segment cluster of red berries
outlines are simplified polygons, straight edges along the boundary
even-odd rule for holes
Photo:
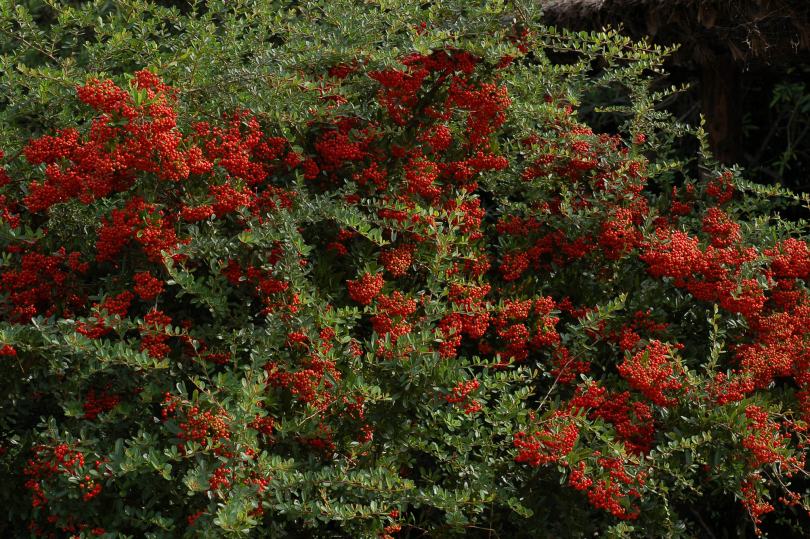
[[[683,386],[682,376],[683,370],[673,357],[672,347],[657,340],[652,340],[644,349],[629,357],[617,366],[617,372],[635,389],[639,391],[653,403],[660,406],[674,406],[678,401],[678,395]]]
[[[615,458],[602,458],[596,451],[594,455],[598,457],[596,468],[604,472],[608,472],[609,479],[593,479],[586,474],[586,465],[584,461],[580,461],[575,468],[572,468],[569,477],[569,485],[577,490],[586,492],[589,502],[596,508],[604,510],[616,517],[623,520],[636,520],[640,514],[640,508],[633,502],[641,497],[640,489],[646,483],[646,476],[645,472],[639,472],[634,475],[628,473],[622,461]]]
[[[52,508],[47,492],[63,493],[78,487],[78,497],[86,504],[102,494],[103,486],[98,476],[102,461],[96,460],[92,466],[85,466],[85,454],[63,443],[54,446],[36,445],[31,449],[32,456],[27,462],[22,474],[26,477],[25,487],[31,494],[31,504],[33,509],[41,514],[50,525],[55,526],[63,533],[76,533],[84,531],[96,536],[104,535],[105,530],[83,522],[72,513],[64,514],[56,504]],[[30,532],[36,536],[54,536],[32,520]]]
[[[617,438],[623,442],[628,452],[636,454],[643,454],[650,450],[654,440],[655,428],[651,406],[641,401],[632,401],[630,392],[611,393],[604,387],[594,382],[584,387],[577,388],[575,395],[569,403],[572,413],[576,414],[585,411],[589,419],[600,419],[612,425],[616,432]]]
[[[416,312],[417,306],[416,301],[406,297],[398,290],[389,295],[382,295],[378,296],[375,303],[377,310],[376,314],[371,317],[371,321],[372,327],[383,341],[388,336],[394,344],[399,337],[410,332],[412,327],[407,318]]]
[[[471,415],[483,409],[480,401],[471,398],[470,394],[478,389],[480,386],[479,380],[470,380],[468,381],[462,381],[452,388],[450,393],[443,397],[449,404],[459,404],[463,405],[465,415]]]
[[[415,245],[411,244],[403,244],[392,248],[385,250],[380,253],[380,261],[387,271],[394,277],[401,277],[406,274],[412,262]]]
[[[144,317],[144,324],[140,326],[141,340],[140,350],[147,352],[152,358],[164,358],[170,351],[170,347],[167,342],[171,336],[165,332],[173,320],[170,317],[156,308],[152,308]]]
[[[532,433],[521,431],[515,432],[513,443],[519,451],[515,458],[516,462],[529,464],[531,466],[536,467],[551,463],[560,463],[573,449],[579,438],[580,431],[575,418],[563,412],[557,412],[549,418],[549,425]]]
[[[85,400],[83,406],[85,413],[83,418],[90,420],[95,420],[100,413],[108,412],[117,406],[121,401],[121,397],[115,393],[110,393],[106,390],[97,392],[92,388],[85,396]]]
[[[348,292],[351,299],[356,302],[362,305],[369,305],[372,301],[382,290],[384,283],[383,275],[377,274],[364,273],[359,279],[348,281]]]
[[[150,272],[142,272],[134,274],[133,278],[135,283],[133,290],[143,301],[153,301],[157,296],[163,292],[164,288],[164,281],[155,277]]]

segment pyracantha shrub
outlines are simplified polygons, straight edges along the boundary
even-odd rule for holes
[[[752,186],[735,171],[717,170],[702,149],[699,162],[671,160],[674,145],[691,135],[653,107],[648,72],[658,70],[665,52],[610,34],[572,35],[539,26],[521,5],[436,2],[417,7],[345,1],[296,3],[283,23],[263,10],[244,31],[260,52],[234,72],[250,85],[232,101],[214,73],[207,87],[187,74],[204,67],[187,55],[110,77],[92,75],[70,88],[73,117],[0,154],[0,365],[0,461],[8,536],[205,537],[576,537],[593,534],[700,536],[722,530],[727,521],[759,533],[777,520],[807,526],[806,458],[810,395],[810,254],[803,225],[783,222],[766,212],[789,193]],[[633,104],[613,133],[594,132],[577,112],[589,84],[624,85]],[[236,22],[248,20],[250,10],[215,3],[178,19],[177,33],[214,19],[223,25],[221,53]],[[262,94],[261,87],[291,83],[297,91]],[[274,36],[260,41],[252,31],[278,24]],[[253,79],[266,61],[282,70]],[[272,115],[255,96],[273,95]],[[186,75],[172,69],[188,61]]]

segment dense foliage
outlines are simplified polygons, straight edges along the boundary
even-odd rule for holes
[[[667,52],[611,33],[572,34],[536,25],[536,14],[516,2],[212,1],[169,8],[145,1],[30,3],[0,9],[3,171],[0,175],[0,359],[0,475],[7,536],[577,537],[587,535],[695,537],[733,528],[799,530],[807,523],[806,443],[810,404],[810,262],[805,223],[783,222],[774,211],[794,199],[789,192],[750,185],[733,170],[718,170],[706,153],[701,130],[678,125],[655,106],[664,96],[647,91]],[[632,105],[606,110],[622,123],[616,133],[596,133],[576,117],[581,101],[601,88],[623,89]],[[675,148],[693,139],[702,146],[694,160],[674,161]]]

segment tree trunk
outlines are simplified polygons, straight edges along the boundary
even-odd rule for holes
[[[701,105],[702,113],[706,120],[706,126],[710,144],[716,159],[725,164],[731,164],[739,162],[741,154],[741,138],[742,126],[740,104],[739,79],[740,75],[738,69],[730,55],[716,55],[712,61],[705,63],[701,66]]]

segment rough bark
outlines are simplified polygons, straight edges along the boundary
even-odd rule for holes
[[[721,162],[729,164],[739,162],[740,158],[742,127],[740,105],[740,99],[739,68],[729,55],[719,55],[711,62],[704,63],[701,67],[700,93],[701,97],[701,109],[707,123],[706,127],[710,143],[716,158]]]

